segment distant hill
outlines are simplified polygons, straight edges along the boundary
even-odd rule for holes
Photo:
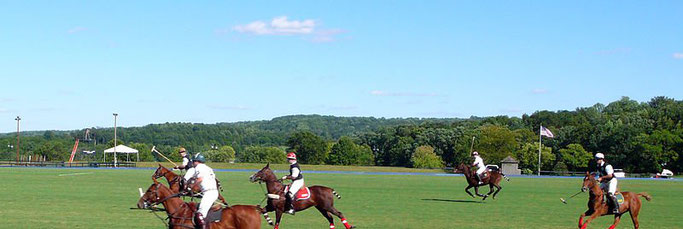
[[[273,118],[272,120],[209,124],[197,123],[173,123],[151,124],[140,127],[128,127],[118,128],[117,135],[120,139],[126,142],[141,142],[159,145],[181,145],[191,147],[196,145],[219,144],[230,144],[237,147],[244,145],[284,145],[286,139],[292,132],[305,130],[310,131],[326,140],[330,141],[338,139],[342,136],[352,136],[375,131],[381,128],[402,125],[419,125],[425,123],[452,123],[465,120],[454,118],[385,118],[363,117],[345,117],[314,115],[292,115]],[[71,130],[22,131],[21,135],[25,137],[47,135],[54,137],[61,137],[82,138],[85,129]],[[91,133],[98,142],[105,143],[113,138],[113,128],[92,128]],[[14,137],[16,133],[2,133],[0,138]]]

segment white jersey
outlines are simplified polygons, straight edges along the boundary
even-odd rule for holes
[[[485,166],[485,165],[482,158],[481,157],[477,155],[476,157],[475,155],[475,159],[473,163],[473,166],[477,167],[478,169],[480,168],[484,168]]]
[[[476,173],[478,174],[482,174],[485,170],[486,166],[483,161],[483,160],[480,156],[476,155],[475,158],[474,163],[473,161],[473,166],[477,167]]]
[[[217,190],[217,187],[215,175],[212,169],[205,164],[201,163],[196,166],[191,168],[190,168],[184,176],[185,180],[188,180],[193,177],[202,178],[201,186],[202,192],[213,190]]]
[[[185,157],[183,157],[182,165],[184,168],[188,168],[189,164],[189,159],[188,159]]]

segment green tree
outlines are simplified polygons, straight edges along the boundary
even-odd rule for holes
[[[287,140],[288,150],[296,152],[298,159],[301,163],[308,164],[321,164],[325,161],[327,154],[327,145],[325,141],[321,138],[309,131],[300,131],[296,132]]]
[[[235,150],[230,146],[226,145],[218,148],[219,149],[214,149],[207,151],[206,155],[208,160],[212,162],[230,162],[234,160],[235,158]]]
[[[134,149],[138,150],[140,159],[140,161],[154,161],[154,154],[153,156],[151,150],[150,152],[151,147],[146,144],[142,143],[129,143],[129,145],[128,146]]]
[[[444,163],[439,156],[435,154],[433,147],[429,146],[418,146],[415,150],[411,158],[411,163],[414,168],[442,168]]]
[[[365,147],[355,144],[350,137],[342,136],[339,141],[332,146],[330,152],[327,157],[326,164],[343,165],[372,165],[374,162],[373,154],[369,147],[365,146]]]
[[[487,125],[480,128],[480,136],[474,150],[479,152],[482,157],[488,161],[495,163],[497,163],[508,156],[514,155],[514,151],[518,148],[518,144],[515,138],[517,136],[505,126]]]
[[[584,149],[580,144],[569,144],[566,149],[559,149],[560,161],[563,162],[567,167],[567,169],[574,171],[583,170],[587,169],[589,163],[592,158],[592,154]]]
[[[529,169],[535,172],[538,170],[538,143],[527,143],[517,152],[516,157],[520,162],[520,168]],[[556,158],[552,151],[551,147],[541,146],[541,158],[542,170],[552,170],[555,159]]]
[[[236,157],[239,162],[258,163],[268,163],[281,164],[286,162],[286,158],[285,151],[279,148],[275,147],[250,146],[241,151],[238,151]]]
[[[60,142],[56,141],[47,141],[41,145],[37,148],[36,153],[40,155],[45,156],[48,161],[65,161],[69,159],[70,155],[70,151],[68,150],[68,146],[66,146]]]

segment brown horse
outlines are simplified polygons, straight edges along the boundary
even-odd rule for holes
[[[145,194],[141,197],[137,203],[137,208],[148,208],[155,205],[162,204],[164,207],[169,219],[169,228],[187,228],[191,229],[195,227],[193,220],[194,213],[197,208],[197,204],[193,202],[185,202],[179,198],[180,193],[175,193],[170,189],[164,185],[155,181],[147,190]],[[251,229],[260,228],[261,224],[260,214],[264,211],[259,206],[251,205],[234,205],[223,209],[222,214],[221,221],[217,222],[208,222],[211,228],[243,229]],[[267,221],[271,221],[267,214],[263,214]]]
[[[603,202],[604,197],[604,193],[599,184],[595,179],[593,175],[587,172],[583,180],[582,190],[583,192],[590,190],[589,194],[588,210],[580,216],[578,227],[582,229],[586,228],[588,223],[598,217],[610,214],[612,214],[606,202]],[[639,224],[637,219],[641,206],[641,202],[639,197],[644,197],[647,201],[651,201],[651,196],[644,192],[640,193],[625,192],[621,192],[625,201],[619,205],[619,213],[615,215],[614,223],[610,227],[609,229],[614,229],[620,221],[621,216],[627,212],[629,212],[635,228],[639,228]],[[585,216],[590,216],[584,223],[583,220]]]
[[[333,189],[323,186],[309,186],[310,198],[303,200],[294,200],[294,209],[297,211],[302,211],[314,205],[318,211],[330,222],[330,228],[334,228],[334,224],[332,214],[340,218],[347,229],[354,228],[356,227],[349,224],[343,214],[336,209],[333,205],[335,195],[338,199],[342,199]],[[275,229],[279,229],[279,223],[285,208],[285,194],[284,190],[285,186],[278,180],[273,172],[269,167],[268,163],[264,168],[249,177],[251,182],[265,182],[266,184],[268,195],[268,203],[265,209],[267,212],[276,211],[276,216]]]
[[[179,176],[169,169],[159,164],[158,168],[157,168],[152,176],[154,180],[161,177],[165,177],[169,185],[170,189],[176,193],[180,192],[180,185],[182,177]],[[220,199],[227,207],[228,203],[227,202],[220,192],[222,189],[220,182],[216,177],[216,183],[218,187],[219,193],[218,199]],[[199,186],[190,186],[192,188],[190,193],[201,193]]]
[[[471,170],[470,166],[461,163],[454,169],[454,173],[463,173],[469,185],[464,189],[470,196],[475,197],[469,190],[470,188],[475,187],[475,194],[480,197],[483,197],[483,201],[484,200],[493,193],[493,199],[495,199],[496,195],[502,188],[499,184],[503,177],[508,181],[510,180],[501,172],[497,170],[486,170],[486,177],[482,178],[482,182],[480,185],[475,176],[478,176]],[[487,194],[483,195],[478,193],[478,186],[489,185],[490,190]],[[494,193],[494,187],[496,188]]]

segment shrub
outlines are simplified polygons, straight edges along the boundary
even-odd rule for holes
[[[439,156],[435,154],[433,147],[429,146],[421,146],[416,148],[411,158],[411,161],[414,168],[442,168],[444,163]]]

